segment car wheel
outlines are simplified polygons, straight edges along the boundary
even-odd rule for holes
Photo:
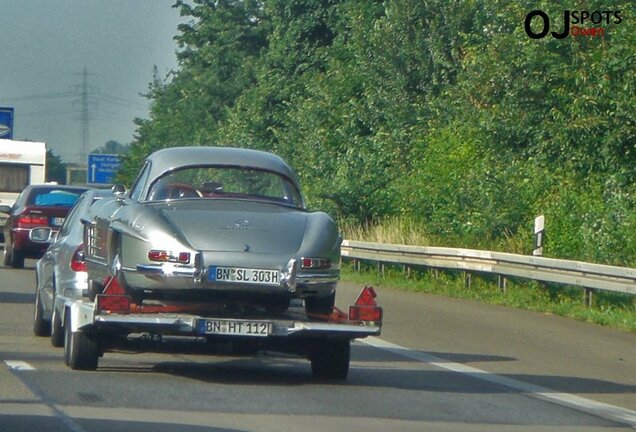
[[[53,313],[51,323],[51,343],[53,347],[62,347],[64,344],[64,330],[62,327],[62,321],[57,309],[54,304]]]
[[[97,367],[99,354],[97,340],[94,336],[88,334],[80,330],[73,332],[70,320],[70,316],[66,318],[64,345],[64,353],[65,361],[70,368],[74,370],[95,370]]]
[[[11,253],[10,264],[12,268],[20,269],[24,267],[24,263],[25,259],[21,252],[17,251],[14,248]]]
[[[335,302],[335,292],[327,296],[323,297],[307,297],[304,302],[305,304],[305,310],[307,314],[328,315],[332,314]]]
[[[350,340],[325,340],[315,345],[310,355],[311,367],[313,375],[317,378],[323,379],[340,380],[345,380],[348,374],[350,359]]]
[[[45,336],[49,336],[51,331],[50,322],[43,319],[43,310],[39,294],[36,290],[34,310],[33,329],[35,335],[40,337]]]

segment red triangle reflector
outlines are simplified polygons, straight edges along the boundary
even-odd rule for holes
[[[103,283],[105,287],[103,291],[104,294],[114,295],[118,295],[125,294],[125,291],[118,281],[116,277],[109,276],[105,278]]]
[[[355,303],[355,305],[360,306],[376,306],[375,298],[378,296],[372,286],[365,286],[361,292],[358,298]]]

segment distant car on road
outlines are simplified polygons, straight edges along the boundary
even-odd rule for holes
[[[132,302],[139,306],[144,300],[210,303],[264,308],[271,312],[285,312],[292,298],[304,299],[307,313],[326,315],[333,311],[336,284],[339,277],[341,236],[334,221],[324,212],[311,212],[306,209],[296,174],[280,157],[265,152],[238,148],[210,147],[175,147],[157,151],[149,156],[128,193],[121,186],[116,199],[102,201],[96,205],[95,216],[86,223],[86,260],[89,279],[89,294],[96,295],[102,292],[107,281],[114,276]]]
[[[71,210],[53,242],[36,264],[36,291],[34,321],[34,333],[38,336],[51,336],[52,345],[58,347],[63,345],[63,332],[60,312],[53,309],[56,295],[63,295],[67,298],[80,298],[87,293],[87,276],[84,253],[82,218],[90,218],[90,212],[94,203],[106,197],[113,197],[111,189],[91,189],[81,195]],[[51,236],[44,231],[52,232],[53,228],[41,228],[40,238]]]
[[[69,211],[82,193],[86,191],[88,187],[47,184],[43,185],[29,185],[19,195],[12,207],[0,206],[0,212],[8,213],[9,215],[4,226],[4,265],[19,268],[24,267],[25,258],[37,259],[42,256],[52,240],[52,236],[60,229]],[[38,228],[52,228],[47,231],[36,230]],[[50,237],[43,238],[44,233]]]

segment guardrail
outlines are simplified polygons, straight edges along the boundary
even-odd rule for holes
[[[505,277],[509,276],[525,278],[546,282],[551,282],[607,291],[636,295],[636,269],[575,261],[497,252],[455,248],[410,246],[345,240],[342,245],[342,257],[351,259],[375,261],[379,263],[391,263],[487,273]]]

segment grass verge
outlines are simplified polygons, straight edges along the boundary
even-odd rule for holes
[[[592,306],[588,308],[583,301],[583,290],[579,288],[522,280],[508,280],[505,293],[498,287],[496,277],[489,275],[471,275],[470,289],[466,285],[466,280],[463,272],[435,272],[429,269],[412,268],[408,274],[398,265],[386,265],[383,276],[378,270],[375,264],[362,265],[361,271],[354,270],[351,264],[344,262],[342,267],[341,278],[347,281],[373,285],[375,287],[385,286],[409,291],[435,294],[458,298],[468,299],[545,313],[549,313],[636,333],[636,305],[633,296],[595,291]]]

